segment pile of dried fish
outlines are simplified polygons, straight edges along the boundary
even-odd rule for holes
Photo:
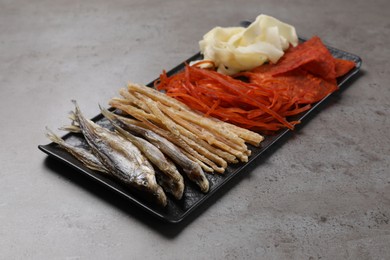
[[[182,198],[184,190],[184,181],[182,173],[198,186],[202,192],[209,192],[209,183],[203,171],[223,174],[229,163],[247,162],[251,152],[246,144],[258,145],[264,138],[260,135],[250,131],[195,112],[180,102],[160,92],[148,87],[135,84],[129,84],[127,89],[120,89],[121,98],[112,98],[109,103],[118,113],[111,112],[104,108],[100,107],[102,113],[111,124],[113,130],[105,128],[84,117],[75,101],[75,110],[71,116],[73,121],[72,125],[63,129],[82,133],[90,149],[72,146],[48,130],[47,136],[83,163],[86,167],[103,173],[114,178],[163,206],[167,205],[167,199],[165,192],[170,193],[177,201]]]

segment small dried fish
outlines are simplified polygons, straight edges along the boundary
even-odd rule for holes
[[[109,171],[112,175],[123,183],[131,187],[140,192],[149,199],[156,201],[159,205],[166,206],[167,202],[167,198],[162,188],[157,183],[153,167],[149,162],[142,154],[137,147],[123,137],[107,129],[102,127],[87,119],[83,116],[75,100],[74,102],[75,106],[75,110],[74,114],[81,131],[90,147],[92,151],[101,162]]]
[[[178,171],[174,163],[164,156],[164,154],[155,146],[149,142],[144,139],[135,136],[121,128],[115,121],[114,123],[115,117],[108,110],[100,106],[100,109],[102,113],[112,124],[117,132],[126,138],[130,141],[148,158],[151,163],[161,170],[161,172],[156,172],[156,177],[158,181],[164,190],[172,194],[175,198],[179,200],[182,196],[184,191],[184,181],[182,175]]]
[[[125,118],[110,112],[107,112],[116,120],[122,124],[124,129],[141,136],[145,138],[178,165],[182,168],[184,172],[190,180],[196,183],[200,188],[202,192],[208,192],[209,188],[209,183],[202,169],[199,164],[191,160],[181,152],[181,150],[172,143],[163,137],[148,129],[132,124],[132,120]]]
[[[46,128],[47,132],[46,131],[46,136],[53,142],[59,145],[60,147],[68,152],[81,162],[88,168],[92,170],[99,171],[106,174],[109,174],[109,171],[91,151],[85,148],[72,145],[67,143],[60,137],[48,128]]]

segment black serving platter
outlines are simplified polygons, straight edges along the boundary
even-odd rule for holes
[[[183,197],[179,202],[168,195],[168,205],[164,208],[157,206],[150,202],[145,200],[140,196],[117,182],[87,168],[71,155],[62,149],[56,143],[50,143],[46,145],[39,145],[38,148],[47,154],[76,169],[79,173],[84,174],[107,188],[112,190],[119,195],[125,197],[129,202],[129,206],[137,206],[156,217],[162,220],[172,223],[178,223],[184,219],[196,210],[210,198],[216,195],[216,192],[225,186],[235,177],[242,173],[244,168],[250,165],[264,153],[268,149],[281,139],[284,135],[290,131],[288,129],[271,136],[266,136],[260,147],[249,146],[252,152],[247,163],[231,164],[223,175],[215,174],[206,174],[210,184],[210,189],[208,193],[204,194],[194,185],[185,178],[185,184],[186,186]],[[338,79],[338,85],[341,89],[353,76],[359,72],[362,62],[361,58],[353,54],[349,53],[330,47],[328,47],[333,56],[339,58],[354,61],[356,66],[353,70]],[[81,135],[69,133],[62,137],[67,142],[78,145],[86,145],[85,141]],[[174,74],[182,70],[185,64],[202,58],[201,54],[197,53],[168,72],[168,76]],[[330,95],[313,105],[311,109],[298,116],[297,119],[304,122],[306,117],[319,107]],[[101,114],[91,119],[101,125],[108,125],[108,123]],[[147,86],[153,87],[154,80]]]

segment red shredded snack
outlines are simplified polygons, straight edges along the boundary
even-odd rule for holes
[[[290,48],[280,60],[276,69],[274,70],[273,75],[277,76],[286,72],[291,71],[297,68],[301,68],[312,74],[320,77],[327,80],[332,80],[336,78],[335,71],[334,58],[322,42],[319,37],[316,36],[294,48]]]
[[[167,95],[171,96],[186,104],[193,109],[203,112],[207,116],[212,116],[248,129],[269,133],[284,128],[292,129],[299,121],[287,121],[288,117],[298,114],[309,109],[311,104],[320,100],[337,89],[336,77],[343,75],[355,66],[353,62],[335,59],[317,36],[287,51],[277,64],[266,64],[249,71],[238,74],[233,77],[223,75],[212,70],[201,69],[196,67],[185,66],[184,71],[169,77],[164,72],[160,77],[160,81],[156,83],[156,89],[165,90]],[[242,77],[248,79],[243,81]]]
[[[317,102],[338,89],[336,78],[343,75],[349,71],[355,66],[355,62],[339,59],[335,59],[318,37],[314,37],[309,40],[299,45],[295,48],[289,49],[277,64],[269,64],[256,68],[249,72],[240,73],[242,75],[248,77],[250,82],[259,85],[271,87],[279,90],[281,95],[289,96],[296,99],[298,104],[311,104]]]
[[[156,87],[160,90],[165,90],[167,95],[171,96],[181,101],[196,110],[203,112],[203,113],[241,126],[247,128],[268,131],[275,131],[283,127],[287,127],[291,129],[298,122],[288,122],[285,117],[290,115],[299,114],[303,109],[293,104],[296,103],[277,94],[277,91],[267,88],[263,88],[253,84],[246,83],[240,80],[219,73],[215,71],[202,69],[195,67],[191,67],[187,65],[184,71],[168,78],[164,72],[160,77],[160,81]]]
[[[335,68],[336,78],[344,75],[349,72],[349,71],[355,67],[355,63],[353,61],[338,59],[334,59],[335,64]]]
[[[242,73],[242,75],[247,76],[251,82],[264,87],[272,88],[280,94],[287,98],[295,100],[297,104],[311,104],[321,100],[327,95],[337,90],[337,85],[332,81],[328,81],[309,73],[303,69],[297,68],[292,71],[286,72],[278,76],[273,77],[268,74],[246,73]]]

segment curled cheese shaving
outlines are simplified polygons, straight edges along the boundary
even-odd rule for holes
[[[248,28],[238,27],[230,27],[224,28],[220,27],[216,27],[204,35],[203,39],[199,43],[201,52],[204,56],[204,60],[211,60],[222,74],[231,75],[240,71],[249,70],[261,65],[266,62],[270,61],[275,64],[283,55],[285,50],[291,45],[296,46],[298,43],[298,38],[294,27],[288,24],[282,22],[270,16],[264,15],[259,15],[253,23]]]

